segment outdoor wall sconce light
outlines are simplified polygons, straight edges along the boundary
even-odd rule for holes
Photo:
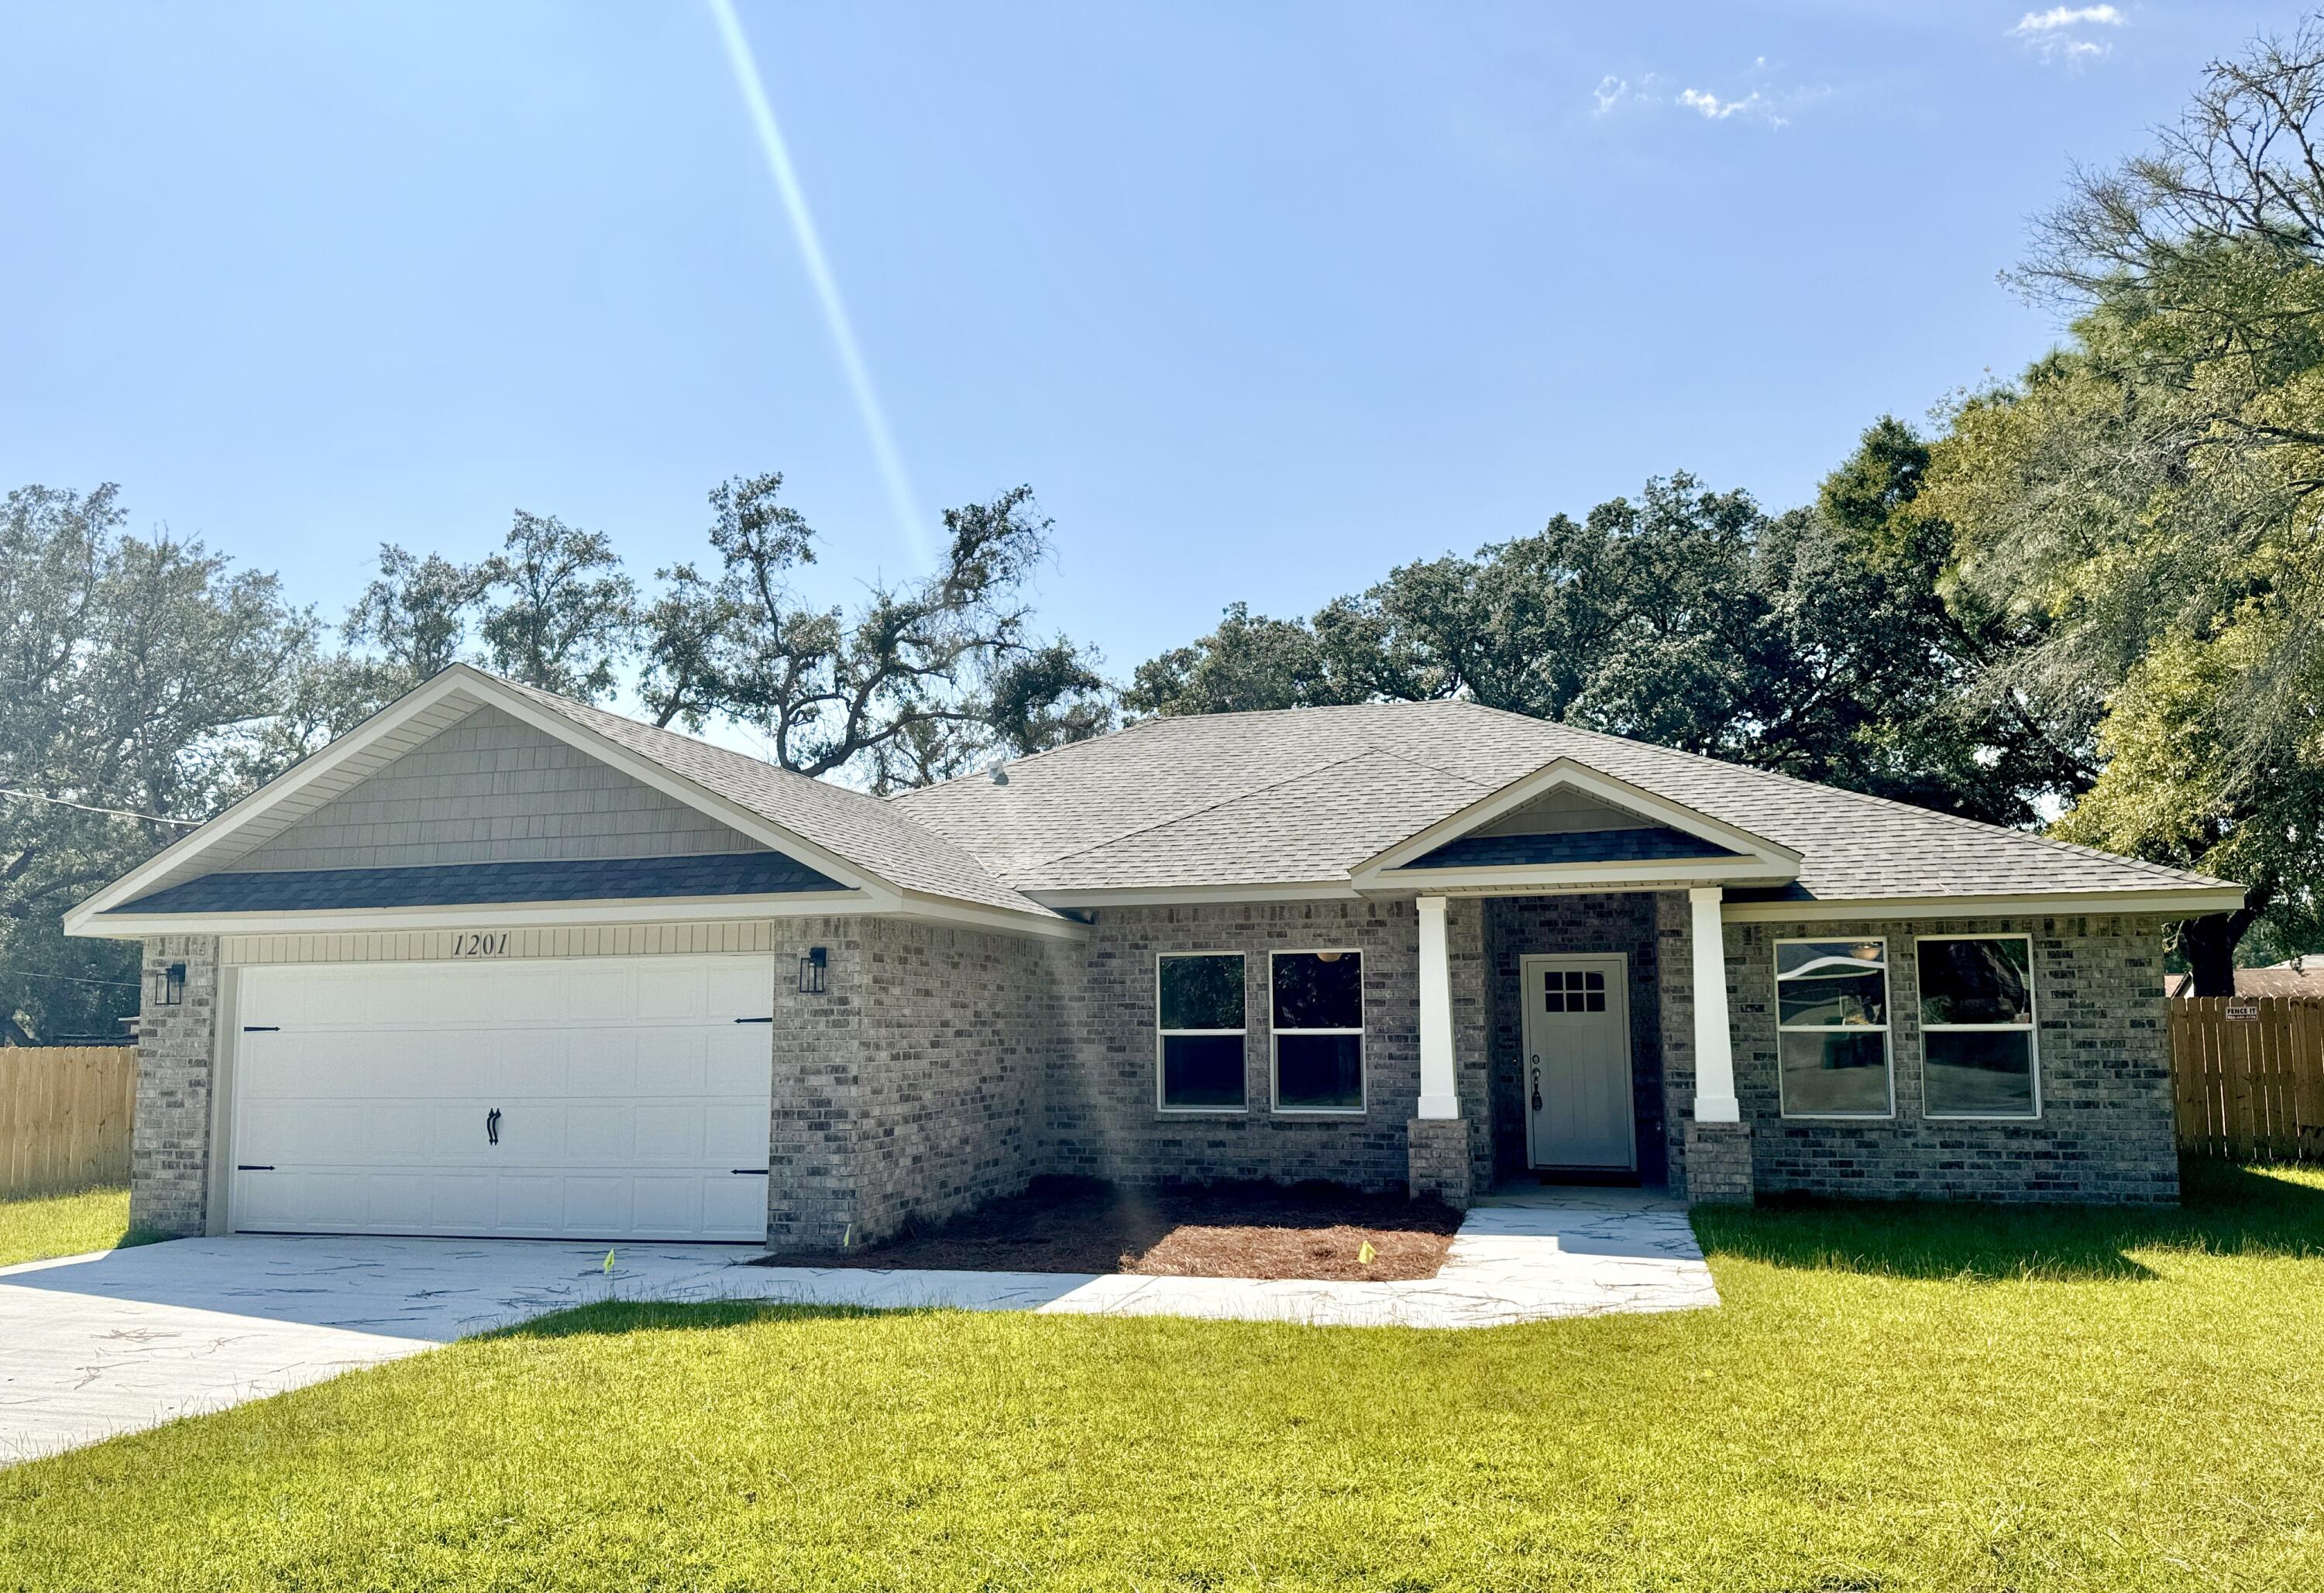
[[[800,958],[798,965],[798,991],[804,994],[822,994],[826,990],[827,948],[817,946]]]
[[[187,969],[183,962],[169,963],[158,972],[156,980],[156,1001],[159,1006],[175,1006],[183,1004]]]

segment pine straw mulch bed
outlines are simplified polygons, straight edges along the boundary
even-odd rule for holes
[[[883,1244],[814,1255],[788,1253],[763,1259],[762,1265],[865,1268],[1049,1272],[1270,1279],[1385,1281],[1434,1277],[1462,1217],[1437,1201],[1359,1192],[1334,1185],[1243,1183],[1171,1188],[1130,1188],[1077,1179],[1042,1178],[1018,1195],[994,1202],[938,1225],[912,1229]],[[1374,1253],[1369,1264],[1360,1258],[1367,1241]]]

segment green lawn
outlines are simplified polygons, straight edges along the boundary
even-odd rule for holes
[[[102,1186],[68,1192],[33,1196],[0,1197],[0,1266],[115,1248],[129,1240],[129,1197],[126,1186]]]
[[[52,1588],[1236,1588],[2003,1589],[2287,1588],[2323,1586],[2324,1176],[2196,1168],[2186,1211],[2154,1214],[1830,1208],[1710,1215],[1700,1221],[1728,1305],[1720,1311],[1449,1334],[955,1313],[884,1315],[741,1307],[597,1307],[235,1410],[0,1473],[0,1586]]]

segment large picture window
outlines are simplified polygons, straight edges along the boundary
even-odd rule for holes
[[[1352,950],[1277,952],[1271,958],[1271,1024],[1275,1109],[1281,1111],[1360,1113],[1365,1110],[1361,953]]]
[[[1157,959],[1157,1104],[1165,1110],[1243,1110],[1246,1106],[1245,1062],[1245,962],[1240,953],[1168,953]]]
[[[1886,942],[1877,938],[1821,941],[1777,941],[1775,946],[1781,1109],[1792,1117],[1889,1117],[1894,1111]]]
[[[1923,938],[1917,944],[1925,1110],[1932,1118],[2034,1118],[2040,1110],[2030,937],[2015,935]]]

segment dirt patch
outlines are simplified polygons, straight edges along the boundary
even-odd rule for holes
[[[880,1245],[826,1254],[787,1253],[764,1264],[868,1268],[991,1270],[1305,1280],[1411,1280],[1435,1276],[1462,1218],[1435,1201],[1359,1193],[1334,1186],[1240,1184],[1177,1189],[1136,1189],[1078,1180],[1040,1179],[1020,1194]]]

